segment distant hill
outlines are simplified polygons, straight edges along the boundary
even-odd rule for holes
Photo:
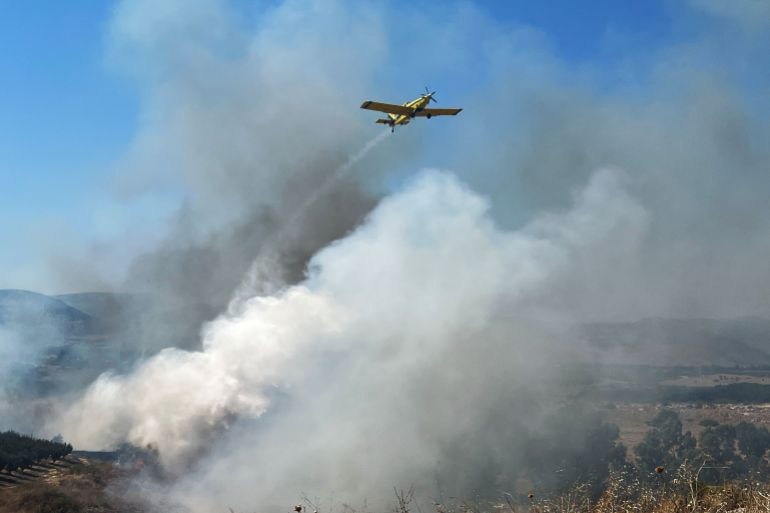
[[[26,290],[0,289],[0,331],[11,335],[14,347],[8,346],[0,357],[5,369],[12,368],[17,379],[24,372],[23,382],[54,383],[67,371],[71,373],[77,371],[80,379],[111,369],[124,369],[129,367],[139,358],[145,358],[169,346],[200,349],[199,331],[202,323],[215,317],[218,312],[207,305],[186,303],[144,294],[101,292],[97,291],[57,295],[46,295]]]
[[[81,293],[75,293],[50,296],[95,318],[104,318],[114,316],[132,308],[137,301],[137,297],[130,294],[125,294],[102,292],[85,292]]]
[[[646,319],[634,322],[600,323],[583,325],[581,336],[604,360],[609,359],[611,363],[630,363],[657,366],[706,366],[710,365],[725,366],[770,366],[770,319],[751,317],[735,319]]]
[[[0,325],[17,325],[34,326],[40,323],[57,323],[81,325],[88,323],[93,317],[59,299],[30,291],[11,289],[0,289]]]
[[[106,370],[126,368],[137,359],[136,351],[126,348],[124,332],[128,323],[124,303],[130,297],[100,292],[51,296],[29,291],[0,289],[0,373],[3,378],[0,391],[18,398],[36,398],[67,392],[85,386]]]

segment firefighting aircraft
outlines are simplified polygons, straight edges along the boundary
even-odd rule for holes
[[[463,110],[460,108],[429,108],[428,106],[431,101],[436,102],[434,96],[437,91],[429,92],[426,86],[426,92],[418,98],[400,105],[383,103],[371,101],[366,101],[361,104],[361,108],[386,113],[388,117],[387,119],[377,119],[375,123],[390,125],[392,133],[395,129],[395,126],[408,124],[412,118],[419,117],[425,117],[429,119],[434,116],[451,115],[455,115]]]

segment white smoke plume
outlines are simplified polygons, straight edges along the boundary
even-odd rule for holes
[[[555,344],[555,327],[548,328],[537,319],[559,320],[555,312],[539,311],[529,303],[534,294],[567,271],[575,255],[604,251],[620,232],[642,235],[647,222],[645,210],[624,192],[619,172],[598,171],[567,213],[546,215],[513,232],[500,230],[489,216],[489,203],[446,172],[425,171],[403,191],[382,201],[358,230],[312,257],[308,279],[271,296],[250,298],[204,327],[202,352],[166,349],[127,376],[103,375],[55,426],[78,447],[111,448],[124,441],[156,447],[165,466],[180,472],[230,419],[261,416],[277,403],[265,424],[254,423],[252,431],[235,437],[242,449],[216,451],[190,491],[183,481],[179,498],[198,512],[228,504],[243,508],[294,500],[300,492],[336,493],[348,500],[374,498],[394,484],[413,482],[432,490],[431,479],[446,444],[453,444],[506,393],[523,380],[534,379],[548,352],[577,350]],[[217,477],[224,468],[239,469],[221,480]]]

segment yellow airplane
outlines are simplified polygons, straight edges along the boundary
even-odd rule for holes
[[[418,98],[400,105],[383,103],[371,101],[366,101],[362,103],[361,108],[387,113],[388,119],[377,119],[375,123],[390,125],[392,133],[397,125],[407,125],[414,117],[425,117],[429,119],[434,116],[449,115],[455,115],[463,110],[460,108],[429,108],[428,106],[431,101],[436,102],[434,98],[435,91],[429,93],[426,86],[426,93],[422,95]]]

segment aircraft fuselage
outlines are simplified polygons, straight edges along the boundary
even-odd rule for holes
[[[414,111],[411,115],[401,114],[387,114],[391,121],[391,127],[398,125],[406,125],[415,117],[415,113],[423,110],[430,103],[431,95],[426,94],[416,99],[402,104],[405,108],[406,106]]]

